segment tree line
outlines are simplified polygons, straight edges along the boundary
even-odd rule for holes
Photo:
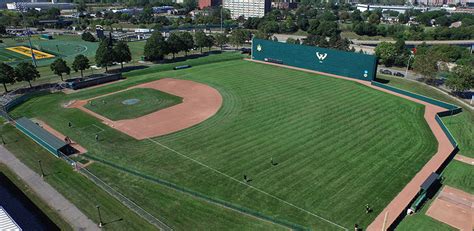
[[[203,31],[198,31],[194,33],[194,37],[190,32],[172,32],[167,38],[163,37],[162,33],[158,31],[153,32],[150,38],[146,42],[144,49],[144,56],[146,61],[160,61],[164,59],[165,55],[172,54],[174,60],[176,53],[184,52],[186,57],[190,49],[199,48],[201,53],[202,53],[203,48],[208,48],[209,52],[213,46],[219,46],[222,50],[224,45],[230,42],[238,47],[242,45],[251,38],[249,33],[248,33],[243,30],[235,30],[229,35],[224,33],[213,35],[208,35]]]

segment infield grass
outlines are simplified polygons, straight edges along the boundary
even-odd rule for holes
[[[173,106],[182,102],[182,98],[177,96],[173,95],[153,89],[147,88],[135,88],[132,89],[98,98],[91,100],[85,107],[112,120],[119,120],[136,118],[169,107]],[[127,104],[127,100],[137,100],[132,104]]]
[[[274,219],[287,221],[317,230],[339,230],[341,226],[351,229],[356,222],[365,228],[412,178],[432,156],[436,150],[437,143],[423,117],[424,106],[349,81],[239,60],[203,65],[184,70],[155,72],[152,68],[130,73],[128,80],[101,88],[93,89],[70,95],[54,94],[29,101],[13,110],[13,115],[20,116],[38,117],[84,146],[96,160],[114,171],[102,170],[93,165],[89,168],[129,197],[141,202],[154,214],[160,213],[146,199],[159,202],[160,198],[154,197],[152,187],[158,187],[160,179],[190,190],[270,216]],[[116,131],[77,109],[63,109],[60,104],[73,99],[90,97],[116,91],[143,82],[151,81],[166,77],[183,78],[207,84],[219,90],[224,99],[223,106],[217,114],[199,125],[173,134],[148,140],[138,141]],[[117,179],[115,170],[132,175],[148,187],[135,188],[140,194],[127,188],[135,182],[134,178]],[[98,126],[105,131],[100,135],[106,139],[102,142],[95,142],[93,132],[88,132],[91,125]],[[189,229],[203,222],[193,220],[186,223],[171,222],[171,226]],[[368,203],[374,209],[373,213],[366,214],[364,205]],[[73,129],[67,129],[67,121],[72,121],[77,127]],[[242,180],[244,174],[253,180],[247,183]],[[205,219],[213,219],[212,215],[205,213]],[[272,158],[277,165],[270,164]]]

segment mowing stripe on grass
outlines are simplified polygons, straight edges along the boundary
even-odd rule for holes
[[[225,173],[211,167],[179,152],[169,147],[149,138],[148,139],[148,140],[164,148],[177,154],[198,164],[213,171],[226,177],[241,184],[245,185],[257,191],[273,198],[286,204],[299,210],[309,214],[320,219],[333,225],[344,230],[348,230],[348,229],[338,224],[323,217],[313,213],[309,211],[295,205],[280,198],[266,192],[260,189],[241,181]]]
[[[140,173],[134,170],[122,167],[113,163],[90,155],[86,153],[84,156],[93,160],[112,167],[116,169],[127,173],[153,182],[163,186],[208,202],[249,216],[275,224],[283,226],[295,230],[308,230],[304,227],[290,222],[285,220],[278,220],[256,211],[243,207],[215,198],[210,197],[201,193],[179,186],[175,184],[161,179]]]

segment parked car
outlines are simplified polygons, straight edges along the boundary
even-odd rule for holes
[[[395,76],[402,77],[402,78],[406,76],[400,72],[394,72],[393,76],[394,75]]]
[[[379,72],[382,74],[392,75],[392,72],[389,70],[384,69],[380,69]]]

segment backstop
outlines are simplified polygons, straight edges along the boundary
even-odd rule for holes
[[[375,56],[351,52],[348,52],[311,46],[291,44],[258,39],[252,39],[252,60],[256,60],[291,66],[331,74],[363,80],[370,81],[375,79],[377,68],[377,60]]]

